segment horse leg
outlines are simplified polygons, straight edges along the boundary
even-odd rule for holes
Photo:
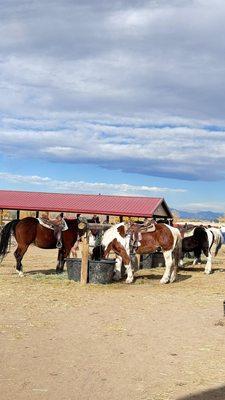
[[[113,280],[117,281],[121,280],[121,275],[122,261],[123,263],[122,257],[117,255],[116,259],[115,270],[113,278]],[[124,266],[126,269],[127,276],[126,283],[130,283],[133,282],[133,275],[131,267],[131,265],[127,264],[126,266],[124,263]]]
[[[212,272],[212,256],[211,251],[210,251],[207,249],[203,249],[203,252],[207,258],[207,262],[206,264],[204,273],[207,274],[211,274]]]
[[[126,282],[127,283],[132,283],[134,279],[133,275],[132,266],[131,268],[131,264],[129,261],[129,264],[124,264],[124,266],[126,270],[127,275]]]
[[[184,260],[184,255],[182,255],[179,260],[179,262],[178,266],[182,268],[184,265],[183,258]]]
[[[29,245],[23,245],[25,246],[18,245],[17,249],[15,250],[14,254],[16,261],[16,271],[19,275],[21,278],[23,275],[23,270],[22,261],[23,257],[27,250],[28,246]]]
[[[169,282],[170,280],[172,266],[173,262],[172,255],[172,251],[164,251],[163,253],[165,261],[165,266],[166,266],[164,274],[160,281],[160,283],[164,284]]]
[[[182,243],[181,238],[178,238],[174,249],[172,254],[173,260],[173,264],[172,262],[173,269],[171,274],[170,281],[171,283],[175,281],[176,279],[178,267],[179,267],[181,258],[183,256],[182,249]]]
[[[126,270],[127,277],[126,279],[126,283],[132,283],[134,278],[132,269],[131,262],[130,258],[125,249],[121,249],[120,254],[122,258],[123,263]]]
[[[58,260],[56,268],[56,273],[58,274],[63,273],[65,261],[65,258],[69,255],[69,251],[71,250],[67,250],[64,248],[60,249],[59,248],[58,255]]]
[[[128,253],[127,252],[125,247],[120,244],[115,238],[111,244],[111,246],[112,250],[121,258],[123,263],[126,270],[127,277],[126,279],[126,283],[132,283],[133,281],[133,275],[130,258]],[[119,260],[118,263],[118,267],[117,271],[120,271],[120,277],[121,275],[121,264],[119,267]]]
[[[122,262],[122,258],[121,256],[117,256],[116,259],[115,268],[114,273],[113,280],[118,281],[121,279],[121,272]]]
[[[201,248],[196,248],[194,251],[194,256],[195,256],[192,266],[195,266],[197,264],[201,264]]]

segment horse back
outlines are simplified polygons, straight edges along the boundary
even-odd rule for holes
[[[39,224],[37,219],[33,217],[28,217],[21,219],[17,224],[15,228],[14,233],[16,239],[19,244],[20,242],[29,244],[33,242],[35,239],[37,231],[37,227]]]
[[[165,224],[156,224],[156,230],[152,232],[143,232],[142,235],[141,246],[145,247],[149,252],[153,252],[159,248],[160,248],[165,251],[169,250],[173,250],[173,249],[178,237],[180,237],[180,233],[178,229],[176,228],[171,227]]]

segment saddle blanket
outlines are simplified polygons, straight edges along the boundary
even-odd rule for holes
[[[41,218],[37,218],[38,222],[43,226],[49,229],[55,230],[54,229],[54,223],[51,223],[51,221],[49,221],[49,224],[48,224],[44,222],[43,221]],[[65,220],[63,220],[62,223],[62,231],[68,230],[68,226]]]

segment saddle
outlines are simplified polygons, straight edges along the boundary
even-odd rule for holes
[[[140,243],[142,239],[142,233],[149,232],[155,232],[156,230],[156,221],[152,220],[148,221],[146,221],[143,225],[133,224],[131,228],[133,232],[133,234],[131,237],[132,247],[136,250],[140,245]]]
[[[40,224],[47,228],[51,229],[54,231],[54,235],[57,241],[56,246],[56,248],[61,249],[62,247],[62,231],[67,230],[68,228],[66,223],[64,219],[62,218],[61,220],[55,219],[51,219],[43,217],[42,217],[38,219]]]
[[[140,231],[143,232],[154,232],[156,230],[156,226],[157,222],[153,220],[149,220],[151,221],[147,221],[147,223],[144,223],[143,226],[140,227]]]

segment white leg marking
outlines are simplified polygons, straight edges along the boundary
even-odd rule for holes
[[[205,271],[203,271],[207,274],[211,274],[212,272],[212,256],[210,252],[209,253],[209,254],[207,258],[207,262],[205,267]]]
[[[164,252],[163,252],[165,260],[165,264],[166,266],[164,274],[160,281],[160,283],[164,284],[169,282],[170,280],[172,265],[172,251],[166,251]]]
[[[126,270],[127,274],[126,284],[127,283],[132,283],[133,281],[133,274],[131,266],[131,264],[127,264],[129,265],[125,265]]]
[[[183,267],[184,263],[182,258],[181,260],[180,258],[178,266],[181,267]]]
[[[171,274],[170,281],[170,283],[172,283],[176,280],[176,276],[177,274],[175,269],[174,268]]]
[[[121,274],[122,258],[119,256],[118,255],[116,259],[115,272],[113,278],[115,281],[119,281],[121,278]]]
[[[195,264],[200,264],[199,259],[200,258],[195,258],[192,265],[193,266],[197,265]]]
[[[24,276],[23,271],[20,271],[16,270],[17,274],[18,272],[19,277],[23,277]]]

